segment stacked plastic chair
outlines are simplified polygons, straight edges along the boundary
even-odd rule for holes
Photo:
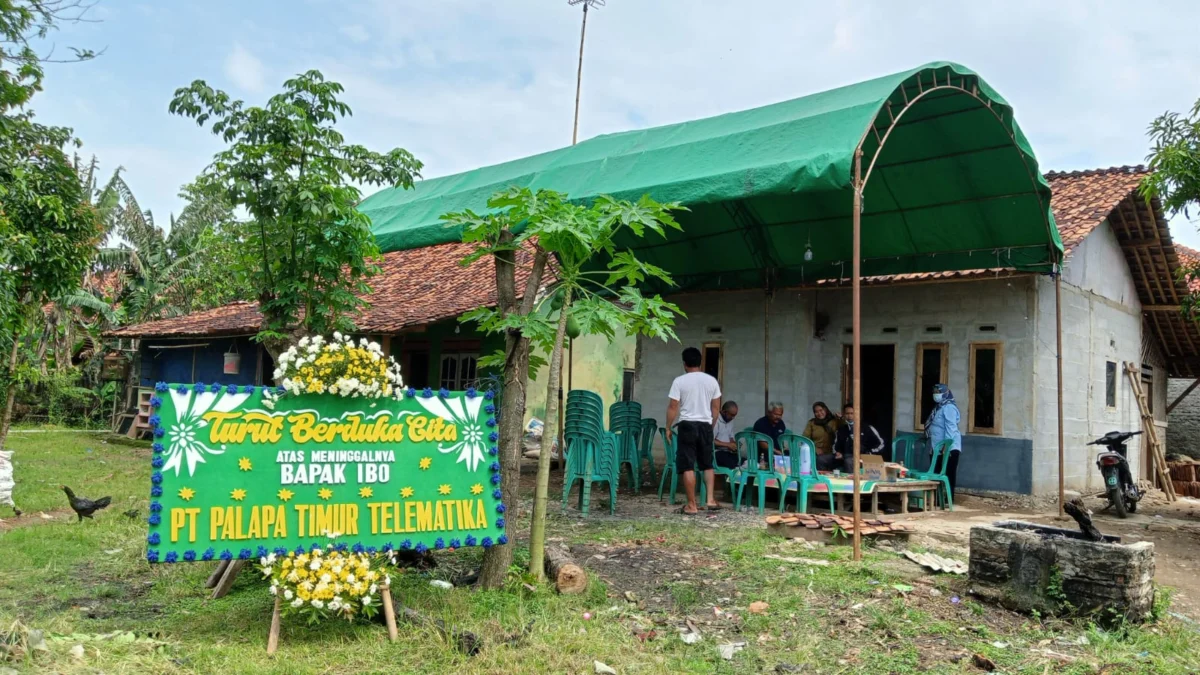
[[[632,485],[635,492],[640,492],[640,467],[642,455],[638,442],[642,432],[641,404],[633,401],[614,403],[609,409],[609,431],[617,435],[618,443],[618,480],[623,466],[628,465],[630,469]]]
[[[562,507],[565,511],[571,490],[576,480],[582,481],[579,505],[582,514],[586,516],[589,511],[591,484],[595,482],[608,482],[610,494],[610,513],[615,513],[618,475],[618,438],[603,429],[603,404],[600,396],[585,390],[573,390],[568,393],[565,412],[564,437],[565,466]]]

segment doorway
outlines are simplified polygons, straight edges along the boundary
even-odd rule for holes
[[[884,461],[891,461],[891,444],[895,429],[895,384],[896,346],[891,344],[864,344],[860,346],[863,363],[861,370],[861,383],[862,409],[859,413],[858,418],[875,427],[885,442]],[[843,345],[843,403],[852,400],[852,345]]]

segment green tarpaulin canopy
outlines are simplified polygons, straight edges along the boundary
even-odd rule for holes
[[[850,276],[854,154],[860,146],[865,184],[862,221],[863,275],[873,275],[1003,267],[1046,272],[1061,256],[1062,246],[1050,212],[1050,191],[1007,102],[971,70],[953,63],[932,63],[916,69],[764,107],[656,128],[600,136],[559,150],[459,174],[419,182],[413,190],[386,189],[361,203],[383,251],[403,250],[459,240],[459,233],[438,221],[443,214],[468,208],[483,212],[488,196],[511,185],[553,189],[581,201],[603,194],[634,200],[645,193],[660,201],[679,201],[691,210],[678,218],[684,229],[667,237],[623,242],[645,260],[670,270],[682,290],[761,287],[769,275],[772,286],[788,286]]]

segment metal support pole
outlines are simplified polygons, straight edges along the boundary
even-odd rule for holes
[[[584,40],[586,32],[586,21],[589,3],[584,1],[583,10],[583,15],[577,74],[577,88],[575,102],[575,109],[572,141],[572,145],[577,144],[577,138],[580,100],[582,65],[584,46]]]
[[[862,186],[861,181],[861,162],[862,152],[861,147],[855,151],[853,215],[852,314],[853,343],[852,348],[852,397],[855,414],[858,420],[862,420],[861,393],[861,231]],[[861,483],[860,471],[861,433],[856,430],[852,433],[853,451],[852,473],[853,477],[853,559],[857,561],[862,559],[861,542],[861,516],[860,509]]]
[[[769,359],[770,340],[769,331],[770,327],[769,320],[770,296],[771,294],[769,277],[765,282],[764,307],[764,412],[770,412],[767,409],[769,405]]]
[[[1060,518],[1064,515],[1065,498],[1064,479],[1064,421],[1063,390],[1062,335],[1061,284],[1061,275],[1062,271],[1060,263],[1055,276],[1056,341],[1057,393],[1058,441],[1058,509]]]

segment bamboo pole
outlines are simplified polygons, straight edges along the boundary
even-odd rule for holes
[[[860,146],[855,153],[853,214],[852,317],[853,342],[852,347],[852,399],[856,415],[862,416],[861,397],[861,217],[862,196],[861,167],[862,150]],[[859,467],[861,446],[861,433],[855,431],[851,434],[853,446],[853,509],[854,529],[852,534],[853,544],[853,559],[857,561],[862,559],[861,542],[861,512],[860,502],[861,488]]]
[[[1061,264],[1055,277],[1056,341],[1057,395],[1058,437],[1058,509],[1060,518],[1064,515],[1065,501],[1064,474],[1065,466],[1064,453],[1064,426],[1062,340],[1061,282]]]

